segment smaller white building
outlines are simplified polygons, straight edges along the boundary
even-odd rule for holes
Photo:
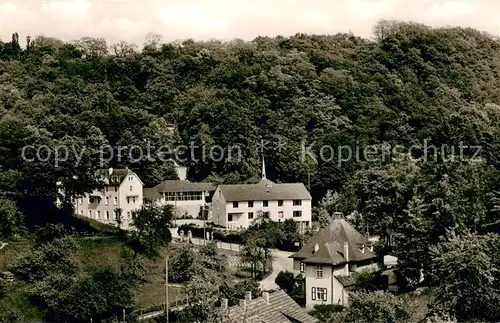
[[[198,218],[201,213],[202,209],[209,210],[211,203],[211,198],[216,188],[214,184],[210,183],[196,183],[185,180],[166,180],[152,188],[144,188],[144,203],[150,203],[158,205],[163,205],[168,204],[173,206],[174,217],[179,218],[185,216],[189,216],[193,218]]]
[[[128,169],[118,169],[108,168],[110,169],[100,171],[103,180],[106,186],[101,190],[95,190],[91,193],[80,197],[75,198],[74,203],[75,214],[93,219],[106,224],[117,225],[117,214],[121,214],[121,228],[126,229],[130,228],[132,211],[142,208],[143,198],[143,183],[136,173]]]
[[[306,307],[310,309],[319,304],[348,305],[348,292],[355,285],[357,273],[364,271],[375,271],[379,269],[378,257],[373,251],[373,244],[349,224],[345,219],[339,217],[332,220],[328,226],[315,233],[303,247],[296,253],[290,256],[293,260],[293,271],[296,283],[302,292],[302,296],[305,300]]]
[[[311,196],[305,186],[301,183],[294,183],[278,184],[269,180],[264,177],[259,183],[255,184],[219,185],[214,193],[212,207],[212,220],[216,225],[231,229],[241,229],[248,228],[256,217],[259,212],[266,214],[271,219],[277,222],[281,222],[287,219],[292,219],[299,223],[299,229],[303,230],[307,227],[311,227]]]

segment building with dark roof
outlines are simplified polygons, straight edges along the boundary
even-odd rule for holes
[[[222,310],[223,322],[234,323],[239,323],[243,322],[250,323],[320,323],[321,321],[309,315],[305,309],[301,307],[288,295],[282,290],[271,292],[263,292],[261,297],[253,299],[251,293],[247,292],[244,300],[241,300],[238,306],[227,307],[227,300],[222,300]]]
[[[355,283],[356,273],[366,270],[378,270],[378,257],[373,251],[372,243],[343,218],[339,217],[332,219],[328,226],[316,232],[299,251],[290,256],[294,260],[293,269],[297,284],[302,289],[306,307],[311,308],[317,304],[332,304],[347,305],[348,291]]]
[[[299,222],[299,227],[303,229],[311,226],[311,196],[303,183],[275,183],[264,177],[258,183],[254,184],[219,185],[214,193],[212,207],[212,221],[217,225],[232,229],[246,228],[250,226],[253,220],[255,220],[259,214],[269,217],[274,221],[284,221],[289,218]]]
[[[121,227],[125,229],[129,229],[132,219],[131,215],[133,211],[141,208],[143,200],[143,183],[137,174],[128,168],[122,169],[109,168],[98,171],[104,183],[103,189],[97,189],[88,194],[75,198],[74,203],[75,213],[81,216],[87,217],[106,224],[117,225],[117,212],[121,213]]]
[[[151,188],[144,188],[144,199],[145,203],[155,203],[161,205],[169,204],[173,206],[175,215],[179,217],[188,215],[194,218],[198,217],[203,209],[210,210],[211,199],[216,187],[213,183],[196,183],[185,180],[166,180]]]

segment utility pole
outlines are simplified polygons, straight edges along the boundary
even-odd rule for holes
[[[204,241],[204,245],[206,245],[206,222],[205,218],[206,210],[206,201],[204,200],[203,208],[202,212],[203,220],[203,231]]]
[[[165,275],[166,273],[165,282],[165,308],[166,322],[169,323],[169,316],[168,291],[168,254],[167,252],[166,258],[166,262]]]

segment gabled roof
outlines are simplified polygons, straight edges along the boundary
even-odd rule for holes
[[[371,243],[350,224],[344,218],[340,219],[333,219],[328,226],[320,230],[310,238],[310,240],[296,253],[289,257],[299,259],[306,263],[313,263],[337,265],[342,264],[347,262],[344,254],[344,243],[348,242],[348,262],[356,262],[375,258],[378,256],[367,248]],[[363,244],[365,248],[364,253],[359,249]],[[314,252],[316,243],[319,247],[318,251]]]
[[[148,200],[150,201],[154,201],[159,199],[162,197],[160,193],[155,189],[157,188],[143,188],[143,198]]]
[[[128,168],[122,169],[108,168],[110,169],[101,169],[100,168],[99,173],[107,185],[120,185],[125,179],[128,175],[134,175],[138,178],[142,185],[144,185],[143,183],[137,174]]]
[[[303,183],[281,183],[277,184],[265,178],[260,180],[260,183],[254,184],[218,185],[227,202],[238,201],[249,201],[292,200],[310,200],[311,196]]]
[[[309,315],[305,309],[301,307],[288,295],[283,290],[279,290],[274,292],[269,292],[269,304],[261,297],[254,299],[246,303],[246,308],[239,306],[233,306],[227,309],[227,313],[223,313],[226,317],[223,322],[237,323],[235,322],[260,323],[319,323],[320,321]]]
[[[356,272],[352,272],[349,276],[337,275],[335,275],[335,278],[341,283],[343,287],[348,287],[353,286],[355,285],[357,280],[360,275],[360,274]]]
[[[192,182],[185,180],[165,180],[154,187],[157,192],[192,192],[211,191],[215,191],[216,187],[213,183],[198,183]]]

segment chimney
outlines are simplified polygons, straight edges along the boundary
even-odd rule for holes
[[[317,242],[314,247],[314,253],[316,253],[319,249],[319,245]]]
[[[239,306],[242,307],[242,308],[245,312],[246,308],[246,301],[245,299],[241,299],[239,302]]]
[[[251,301],[252,299],[252,295],[251,291],[246,291],[245,294],[245,300],[247,303]]]
[[[263,292],[262,295],[262,297],[267,304],[269,304],[269,292]]]
[[[344,274],[345,276],[349,276],[349,247],[348,242],[344,242],[343,251],[343,255],[346,262],[344,269]]]
[[[228,299],[224,298],[221,301],[221,308],[225,310],[226,309],[228,308]]]
[[[349,262],[349,247],[348,242],[344,242],[343,251],[343,255],[346,261]]]

